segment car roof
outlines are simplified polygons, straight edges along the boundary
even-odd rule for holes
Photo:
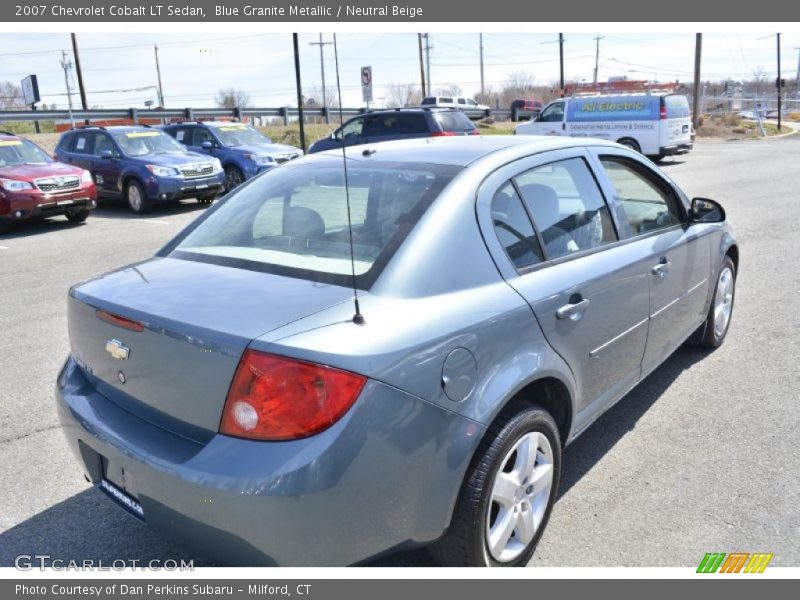
[[[78,133],[82,131],[107,131],[111,133],[124,133],[130,131],[158,131],[158,128],[153,127],[130,125],[102,126],[93,126],[82,126],[71,129],[68,133]]]
[[[347,157],[352,160],[363,161],[379,161],[440,164],[465,167],[489,155],[503,151],[508,156],[509,160],[535,153],[574,147],[603,146],[618,147],[615,143],[597,139],[585,140],[580,138],[544,136],[489,135],[491,136],[463,136],[418,138],[352,146],[346,149]],[[342,158],[342,148],[322,151],[317,154]]]
[[[18,135],[11,132],[4,131],[0,131],[0,138],[7,139],[20,140],[22,140],[25,139]]]

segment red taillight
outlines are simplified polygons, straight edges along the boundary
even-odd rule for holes
[[[454,132],[450,131],[436,131],[432,132],[431,137],[445,137],[454,136],[458,135]]]
[[[325,430],[341,418],[354,403],[366,381],[365,377],[330,367],[272,355],[248,349],[243,355],[233,379],[226,401],[220,425],[220,433],[245,438],[274,441],[304,438]]]
[[[663,120],[667,119],[667,108],[663,103],[660,107],[660,119]]]
[[[96,316],[100,319],[111,324],[131,331],[140,332],[144,331],[144,327],[142,323],[102,310],[96,310]]]

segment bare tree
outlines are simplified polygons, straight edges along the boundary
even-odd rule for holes
[[[323,96],[322,89],[317,86],[312,86],[309,91],[308,94],[304,96],[304,106],[313,107],[319,107],[326,106],[329,108],[334,108],[339,106],[336,88],[326,87],[323,101]]]
[[[419,85],[404,83],[397,83],[391,82],[384,87],[385,99],[385,107],[390,108],[396,108],[408,106],[418,106],[422,99]]]
[[[463,94],[462,88],[456,84],[452,84],[445,87],[438,87],[435,91],[435,95],[440,96],[455,97],[464,95]]]
[[[535,82],[535,78],[533,74],[522,70],[515,70],[508,73],[500,94],[501,103],[505,106],[509,106],[514,99],[524,99],[534,97],[536,89]]]
[[[751,83],[755,88],[755,94],[761,94],[762,86],[766,83],[767,79],[767,73],[763,67],[759,65],[753,71],[753,78]]]
[[[218,91],[215,100],[216,104],[220,107],[229,109],[236,108],[245,108],[249,106],[250,101],[250,97],[248,93],[242,90],[232,87],[227,88],[223,88]]]
[[[21,109],[25,109],[23,93],[20,87],[8,81],[0,82],[0,109],[4,110]]]

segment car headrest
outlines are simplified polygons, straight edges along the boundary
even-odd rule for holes
[[[310,239],[321,238],[325,232],[325,224],[320,214],[312,209],[304,207],[288,207],[284,213],[283,225],[284,235],[293,237]]]
[[[554,189],[546,185],[540,184],[527,184],[520,187],[520,191],[531,207],[535,221],[540,230],[545,230],[553,226],[561,220],[558,196]]]

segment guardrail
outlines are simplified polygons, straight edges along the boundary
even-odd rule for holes
[[[149,109],[130,108],[126,109],[107,109],[85,110],[0,111],[0,122],[17,121],[62,121],[71,119],[75,121],[115,119],[130,119],[137,125],[141,119],[191,119],[214,117],[232,117],[241,120],[245,117],[277,117],[283,120],[284,125],[288,125],[291,119],[297,119],[299,115],[298,108],[280,107],[278,108],[237,108],[233,109],[217,108]],[[332,118],[337,119],[340,113],[344,118],[386,109],[372,108],[303,108],[303,114],[308,117],[323,117],[326,123],[330,123]],[[511,110],[468,111],[464,113],[473,118],[491,117],[505,119],[511,117]]]

